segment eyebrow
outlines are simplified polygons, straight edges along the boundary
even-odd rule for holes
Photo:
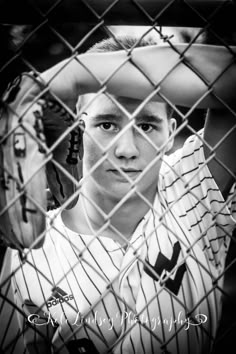
[[[137,123],[142,122],[154,123],[159,124],[163,123],[164,120],[165,119],[158,116],[151,114],[142,114],[144,115],[140,114],[142,115],[137,116],[135,119]]]
[[[120,115],[110,114],[101,114],[93,116],[93,120],[94,119],[98,122],[106,120],[108,121],[112,121],[116,122],[117,120],[121,119],[121,116]]]
[[[158,116],[150,114],[142,114],[135,117],[135,121],[136,123],[145,122],[156,124],[161,124],[163,121],[165,119]],[[92,117],[98,122],[105,121],[105,120],[109,121],[116,122],[121,119],[122,119],[122,115],[116,114],[100,114]]]

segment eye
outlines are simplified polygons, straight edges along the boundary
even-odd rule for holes
[[[100,126],[102,130],[109,132],[116,132],[118,131],[118,127],[114,124],[109,122],[103,122],[105,123],[101,123]]]
[[[144,124],[140,124],[139,126],[140,130],[141,128],[145,133],[150,132],[152,131],[154,127],[150,124],[146,123],[142,123]]]

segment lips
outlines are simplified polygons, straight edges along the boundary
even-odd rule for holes
[[[131,178],[137,178],[138,176],[138,175],[143,171],[138,169],[132,168],[121,168],[121,169],[124,173],[125,174]],[[118,177],[122,179],[124,179],[124,176],[116,169],[110,169],[109,171],[111,172]]]
[[[120,171],[121,170],[125,173],[130,173],[135,172],[133,173],[137,172],[135,173],[139,172],[140,174],[141,170],[140,169],[129,167],[127,167],[123,168],[125,167],[120,167]],[[111,171],[115,171],[119,172],[119,170],[117,169],[110,169]]]
[[[129,172],[131,173],[132,172],[140,172],[142,171],[137,169],[131,168],[121,168],[122,171],[126,173],[130,173]]]

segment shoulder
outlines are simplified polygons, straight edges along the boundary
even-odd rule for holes
[[[176,169],[184,164],[186,170],[196,167],[200,164],[204,163],[203,138],[203,129],[194,134],[188,137],[185,141],[182,147],[178,149],[171,154],[164,157],[163,162],[163,166],[162,173],[167,173],[171,169]]]
[[[208,169],[204,164],[205,158],[204,159],[203,144],[202,139],[203,131],[201,130],[196,135],[192,135],[187,138],[182,147],[173,152],[172,154],[164,156],[162,166],[160,171],[159,186],[160,190],[163,190],[167,192],[172,195],[172,199],[175,199],[174,195],[179,196],[183,194],[187,189],[195,186],[200,183],[200,179],[211,178],[210,173]],[[199,170],[201,172],[199,175]]]
[[[188,138],[181,148],[169,156],[167,156],[163,162],[163,168],[160,176],[159,187],[164,194],[168,204],[175,203],[182,204],[184,213],[197,207],[201,215],[201,209],[203,214],[207,209],[210,213],[215,214],[219,212],[225,202],[223,197],[207,165],[204,154],[203,143],[203,129],[194,135]]]
[[[235,214],[235,203],[233,199],[233,188],[231,194],[231,198],[225,200],[218,186],[209,169],[205,158],[203,145],[203,129],[194,135],[189,137],[180,149],[175,152],[171,155],[166,157],[163,163],[163,168],[160,175],[159,188],[161,190],[168,205],[174,205],[177,213],[183,220],[185,219],[190,229],[197,228],[201,231],[200,225],[204,225],[204,229],[209,229],[209,225],[215,226],[216,224],[227,229],[230,234],[236,222],[232,218]]]
[[[44,264],[48,262],[48,260],[54,259],[56,251],[55,250],[57,244],[60,244],[62,237],[60,236],[59,227],[60,227],[58,215],[58,209],[56,210],[52,210],[47,213],[46,222],[46,234],[44,240],[43,246],[37,249],[25,249],[21,254],[16,250],[12,250],[11,253],[12,266],[12,270],[24,269],[24,271],[31,271],[35,265],[43,268]],[[17,275],[18,272],[14,273]]]

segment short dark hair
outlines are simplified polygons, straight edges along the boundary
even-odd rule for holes
[[[139,38],[134,36],[128,35],[119,35],[117,36],[104,39],[96,43],[87,50],[87,52],[111,52],[120,50],[125,49],[129,50],[135,47],[142,47],[150,45],[155,45],[158,43],[151,37],[141,37]]]
[[[89,53],[110,52],[122,50],[128,50],[132,49],[136,47],[143,47],[152,45],[156,45],[159,43],[152,37],[137,37],[129,35],[118,35],[118,36],[106,38],[96,43],[89,48],[86,52]],[[167,103],[166,102],[167,116],[168,120],[172,117],[174,109]]]

